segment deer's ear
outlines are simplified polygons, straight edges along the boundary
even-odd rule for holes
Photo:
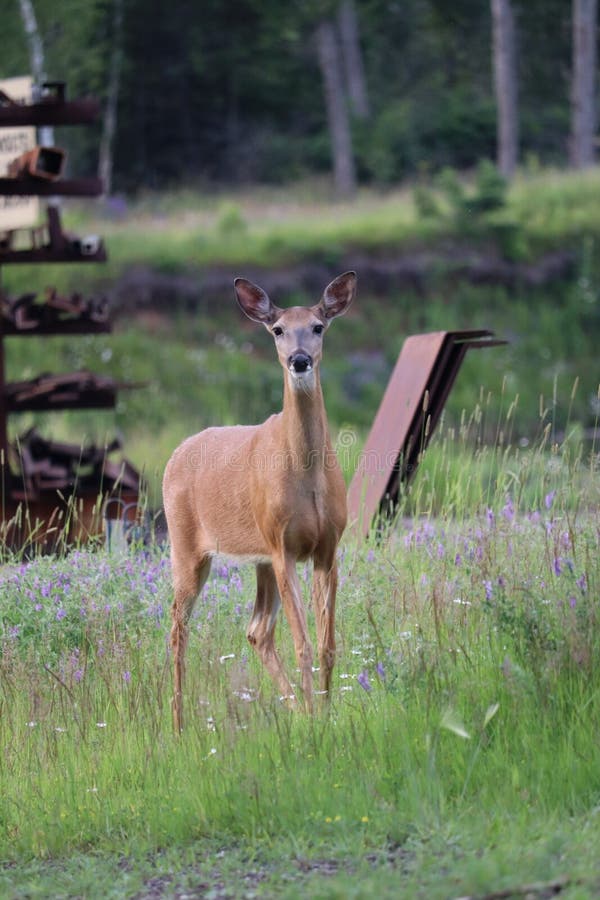
[[[322,298],[317,308],[325,319],[331,319],[337,316],[344,314],[353,301],[356,291],[356,287],[357,281],[355,272],[349,271],[339,276],[330,283],[325,290]]]
[[[245,314],[254,321],[267,325],[272,324],[281,313],[279,309],[273,305],[270,299],[264,290],[246,279],[237,277],[234,282],[234,287],[238,303]]]

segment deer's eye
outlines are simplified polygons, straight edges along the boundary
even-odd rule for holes
[[[281,336],[283,333],[283,329],[279,326],[274,326],[272,330],[272,333],[277,337]]]
[[[313,327],[313,332],[314,334],[319,335],[323,333],[324,327],[323,325],[319,324],[318,324]]]

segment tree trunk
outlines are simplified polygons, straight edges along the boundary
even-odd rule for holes
[[[33,100],[38,103],[42,94],[42,85],[46,78],[44,69],[45,63],[43,45],[37,22],[34,8],[31,0],[19,0],[19,6],[28,45],[33,83]],[[54,130],[50,125],[39,128],[40,145],[52,146],[54,142]]]
[[[594,159],[594,144],[596,125],[595,92],[597,25],[597,0],[573,0],[572,11],[572,52],[573,66],[571,88],[571,130],[569,151],[570,163],[574,168],[582,168],[593,165]]]
[[[511,177],[514,173],[517,164],[518,152],[518,109],[515,28],[511,0],[491,0],[493,32],[493,62],[495,89],[497,108],[497,164],[500,171],[505,177]]]
[[[347,90],[351,106],[356,116],[361,119],[367,119],[370,114],[370,109],[359,36],[359,31],[354,0],[342,0],[338,12],[338,24],[341,42]]]
[[[123,0],[113,0],[114,4],[113,33],[113,45],[110,63],[109,79],[103,123],[103,128],[99,151],[98,174],[103,183],[103,196],[110,196],[112,188],[113,156],[114,137],[116,130],[121,71],[123,54],[122,47],[123,15]]]
[[[349,119],[342,77],[340,54],[334,27],[331,21],[325,20],[319,24],[316,33],[317,47],[319,63],[322,75],[333,160],[335,190],[339,196],[348,197],[356,191],[356,180]]]

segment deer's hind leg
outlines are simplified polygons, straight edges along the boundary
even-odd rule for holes
[[[184,552],[183,548],[175,546],[172,538],[171,556],[174,592],[174,598],[171,611],[172,615],[171,642],[174,660],[174,692],[172,704],[173,719],[176,732],[181,732],[183,727],[182,689],[184,673],[184,660],[189,628],[189,620],[197,598],[209,574],[212,557],[208,554],[199,555],[197,551]]]
[[[285,673],[279,656],[275,647],[274,634],[277,616],[280,605],[280,597],[273,569],[271,563],[260,563],[256,565],[257,581],[257,592],[252,616],[247,633],[248,640],[254,648],[271,677],[284,697],[292,698],[293,694],[293,689]]]

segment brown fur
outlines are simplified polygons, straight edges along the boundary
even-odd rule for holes
[[[316,619],[321,690],[328,694],[335,655],[334,619],[337,581],[336,550],[346,523],[346,493],[342,474],[331,445],[319,376],[323,334],[332,318],[345,312],[355,295],[355,273],[346,273],[329,284],[319,305],[278,310],[260,288],[242,279],[236,279],[236,296],[246,315],[265,325],[274,336],[280,362],[284,370],[284,410],[260,425],[210,428],[186,440],[172,455],[164,474],[163,496],[170,537],[174,590],[172,640],[175,667],[173,709],[175,729],[182,729],[182,679],[189,618],[198,594],[208,576],[212,557],[217,553],[253,561],[257,569],[257,595],[247,637],[283,695],[295,703],[294,693],[274,645],[274,627],[280,601],[291,629],[299,667],[305,708],[312,710],[312,651],[296,568],[297,561],[312,558],[314,565],[312,596]],[[294,367],[308,366],[305,372]]]

